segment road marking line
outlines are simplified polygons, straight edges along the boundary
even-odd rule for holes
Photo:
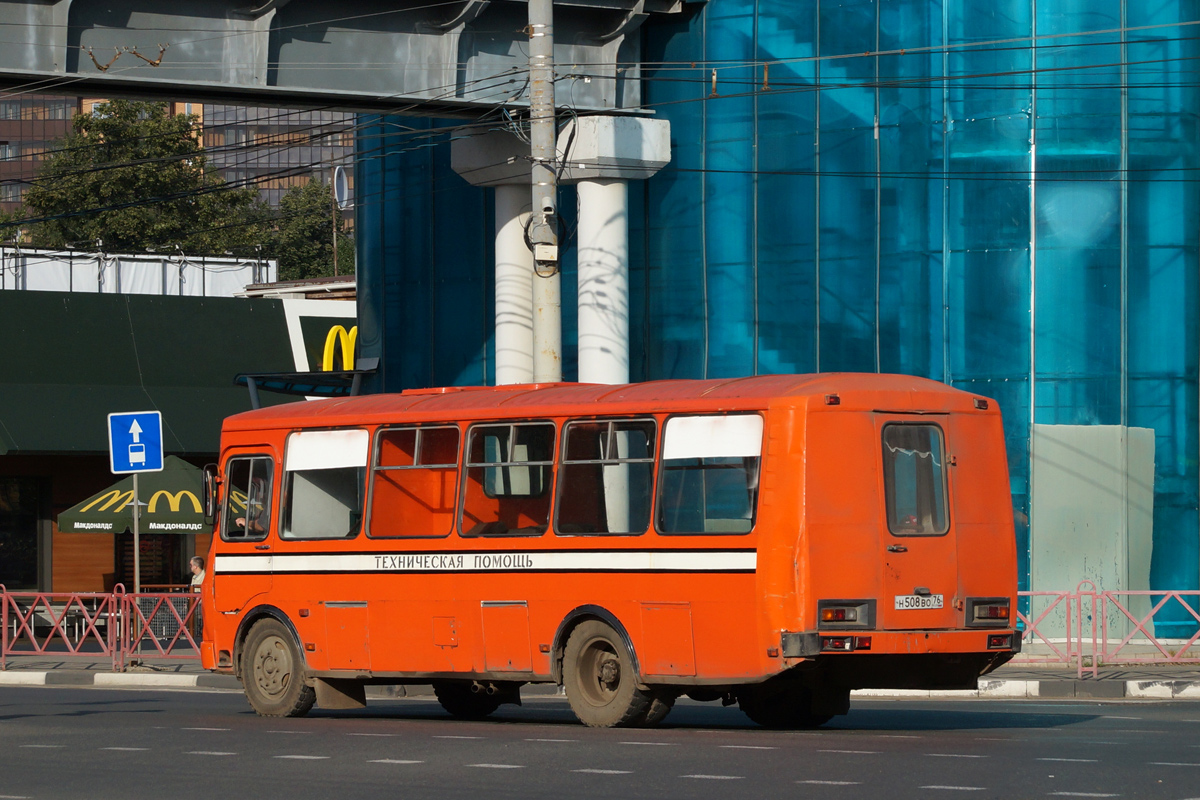
[[[759,750],[776,750],[780,748],[771,746],[736,745],[722,745],[718,747],[726,749],[736,749]]]
[[[573,739],[563,739],[541,738],[528,738],[524,741],[533,742],[562,743],[574,743],[580,741]]]
[[[268,730],[267,733],[294,734],[304,734],[306,735],[311,733],[311,731],[287,730]]]
[[[619,743],[625,745],[635,745],[658,746],[677,746],[677,743],[654,742],[638,741],[623,741]]]
[[[1111,719],[1132,720],[1141,721],[1143,718],[1131,716],[1105,715],[1101,715],[1101,719]],[[1111,795],[1100,795],[1103,796],[1113,796]]]
[[[1183,766],[1196,767],[1200,766],[1200,763],[1180,762],[1148,762],[1152,765],[1169,766]]]
[[[382,759],[369,760],[367,763],[396,764],[405,765],[425,763],[423,761],[415,760]]]
[[[1039,761],[1061,762],[1084,763],[1097,763],[1097,759],[1062,758],[1045,757],[1035,759]]]
[[[279,759],[302,760],[322,760],[329,759],[331,756],[309,755],[280,755],[273,757]]]
[[[501,769],[519,769],[524,768],[524,765],[498,764],[490,763],[479,763],[477,764],[468,764],[467,767]]]
[[[1061,791],[1050,793],[1050,796],[1086,797],[1100,798],[1113,797],[1119,797],[1119,794],[1107,793],[1098,793],[1076,792]]]
[[[865,734],[877,738],[886,738],[909,739],[921,739],[926,737],[915,735],[900,735],[878,734]]]
[[[725,780],[732,780],[743,779],[745,776],[718,775],[701,774],[680,775],[680,778],[691,779]]]
[[[65,747],[65,745],[49,744],[24,744],[19,747],[26,748],[34,748],[49,749],[60,748]]]
[[[453,735],[435,735],[431,738],[446,739],[478,740],[486,738],[479,736]]]
[[[226,732],[232,730],[229,728],[202,727],[184,727],[179,730],[200,731]]]
[[[131,747],[113,746],[111,747],[107,747],[101,748],[102,750],[113,751],[146,751],[150,748],[138,747]]]
[[[852,781],[820,780],[802,780],[796,782],[800,784],[825,785],[843,786],[854,785],[860,785],[862,782]]]
[[[351,736],[374,737],[393,737],[398,734],[386,733],[366,733],[352,732],[345,735]]]
[[[944,790],[967,791],[978,791],[985,790],[987,787],[960,786],[944,785],[926,785],[918,787],[921,789]]]
[[[238,754],[234,752],[214,751],[191,751],[186,754],[194,755],[215,756],[231,756]]]
[[[633,771],[605,769],[577,769],[571,771],[577,773],[600,774],[610,775],[625,774],[632,774]]]
[[[29,800],[29,796],[20,796],[4,795],[0,795],[0,800]]]
[[[926,756],[931,757],[965,758],[987,758],[987,755],[971,754],[936,753],[927,753]]]
[[[847,749],[822,749],[817,752],[845,754],[878,754],[879,751],[849,750]]]

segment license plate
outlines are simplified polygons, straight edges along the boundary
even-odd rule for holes
[[[931,595],[899,595],[895,596],[895,610],[901,610],[932,609],[939,609],[943,608],[943,594],[933,594]]]

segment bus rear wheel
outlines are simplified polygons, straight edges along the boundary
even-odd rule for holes
[[[819,727],[832,720],[833,714],[813,713],[813,692],[808,688],[800,685],[782,686],[762,686],[738,695],[739,708],[754,722],[764,727],[775,729],[810,729]]]
[[[572,710],[584,725],[592,727],[629,727],[658,723],[670,708],[653,707],[653,695],[637,688],[632,655],[623,641],[610,626],[597,620],[586,620],[573,630],[565,647],[563,675],[565,691]],[[653,709],[655,720],[648,719]]]
[[[249,703],[258,715],[269,717],[294,717],[306,715],[315,703],[315,690],[304,682],[304,665],[291,635],[281,623],[271,618],[255,623],[247,638],[243,658],[242,680]]]
[[[445,711],[458,718],[474,720],[484,719],[498,709],[502,702],[501,696],[494,694],[490,695],[483,691],[472,691],[472,683],[468,681],[447,681],[433,683],[435,696]]]

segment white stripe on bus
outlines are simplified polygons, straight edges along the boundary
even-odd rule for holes
[[[219,573],[304,572],[375,573],[497,572],[550,571],[562,572],[585,571],[608,571],[751,572],[756,569],[757,556],[755,552],[700,551],[652,551],[552,552],[527,551],[520,552],[300,554],[240,555],[223,554],[215,556],[214,571]]]

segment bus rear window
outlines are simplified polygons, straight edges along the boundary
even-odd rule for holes
[[[665,431],[657,519],[658,530],[663,534],[748,533],[753,529],[756,514],[758,482],[761,457],[763,421],[759,415],[675,416],[667,421]]]
[[[888,527],[892,534],[903,536],[942,535],[949,531],[945,482],[943,434],[938,426],[926,424],[888,424],[883,429],[883,463]]]

